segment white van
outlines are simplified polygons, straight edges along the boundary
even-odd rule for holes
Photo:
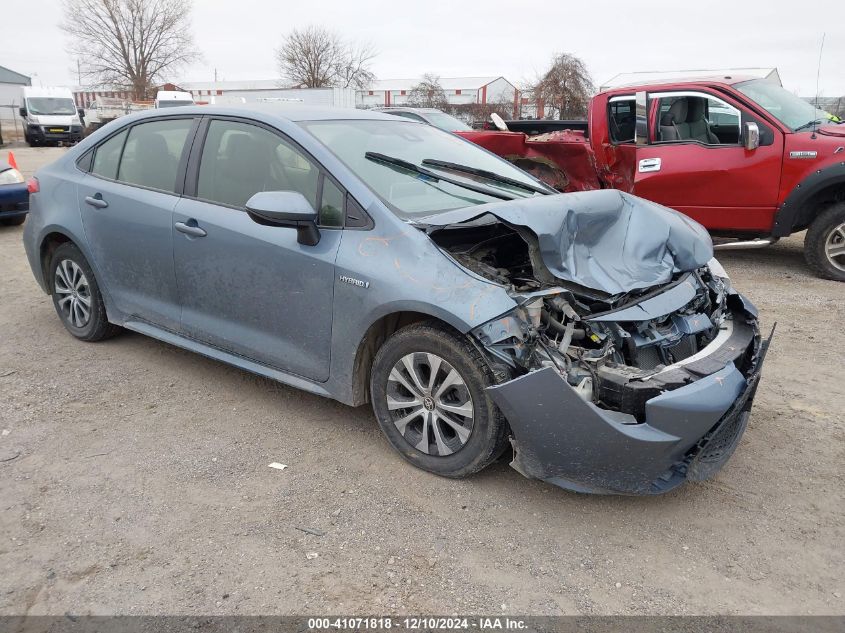
[[[24,121],[25,140],[31,146],[54,143],[76,143],[82,139],[83,127],[71,90],[66,88],[36,87],[25,86],[22,90],[22,105],[19,112]]]
[[[155,108],[161,108],[194,105],[194,100],[192,95],[188,92],[174,91],[158,91],[155,100]]]

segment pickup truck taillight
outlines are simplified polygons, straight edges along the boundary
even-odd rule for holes
[[[40,187],[38,179],[34,177],[30,177],[27,181],[27,189],[30,194],[37,193],[40,191]]]

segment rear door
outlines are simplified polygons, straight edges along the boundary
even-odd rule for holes
[[[278,131],[249,120],[214,118],[206,121],[191,162],[185,196],[174,211],[174,256],[182,313],[182,329],[188,336],[254,361],[314,380],[325,381],[329,375],[335,259],[342,235],[345,192],[309,155]],[[289,190],[301,192],[320,212],[321,238],[316,246],[299,245],[295,229],[256,224],[246,213],[243,205],[256,192]]]
[[[783,148],[782,135],[742,106],[724,97],[704,91],[676,91],[649,94],[649,132],[647,144],[637,145],[633,193],[678,210],[692,217],[711,230],[761,232],[770,230],[777,203]],[[742,143],[741,125],[748,121],[757,122],[761,132],[761,145],[753,150],[746,150]],[[675,108],[670,116],[670,109],[678,99],[704,109],[704,122],[691,123],[693,107]],[[676,111],[684,112],[683,120],[677,121]],[[701,140],[707,129],[711,132],[709,140]],[[698,139],[688,137],[697,129],[699,134]]]
[[[192,116],[140,122],[115,134],[96,147],[89,173],[81,180],[77,190],[85,233],[103,284],[110,294],[116,307],[129,319],[139,319],[168,329],[177,330],[181,321],[173,262],[172,213],[179,199],[184,180],[184,172],[196,121]]]

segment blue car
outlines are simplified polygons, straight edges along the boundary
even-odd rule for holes
[[[262,103],[247,107],[190,107],[133,114],[105,126],[36,174],[24,239],[29,264],[68,332],[82,341],[99,341],[127,328],[278,381],[355,406],[369,402],[388,441],[412,465],[446,477],[471,476],[508,451],[516,471],[574,491],[651,495],[716,473],[734,452],[746,426],[768,343],[760,337],[756,308],[736,290],[714,258],[709,234],[693,220],[659,205],[612,190],[561,195],[514,166],[453,134],[381,113]]]
[[[19,225],[23,223],[29,210],[29,194],[25,180],[19,171],[4,161],[0,161],[0,225]]]

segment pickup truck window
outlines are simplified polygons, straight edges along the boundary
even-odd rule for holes
[[[617,143],[635,143],[635,127],[636,121],[635,100],[634,96],[612,97],[608,105],[609,112],[608,116],[610,136],[612,142]]]
[[[658,124],[655,137],[656,141],[662,143],[681,143],[696,142],[708,145],[727,145],[734,146],[740,143],[741,114],[738,109],[722,100],[706,93],[686,92],[653,94],[650,98],[658,100]]]

